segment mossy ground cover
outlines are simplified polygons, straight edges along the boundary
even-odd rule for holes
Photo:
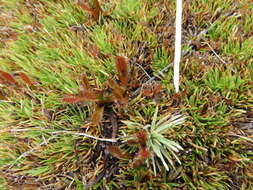
[[[0,0],[0,172],[1,189],[134,189],[227,190],[231,189],[249,190],[253,189],[253,97],[252,93],[253,83],[253,6],[251,0],[210,0],[184,1],[183,34],[183,56],[181,66],[181,91],[175,94],[172,81],[173,71],[171,66],[166,72],[159,72],[173,60],[174,40],[175,1],[158,0],[106,0],[100,1],[101,8],[98,19],[89,8],[96,11],[96,1],[90,1],[89,7],[82,6],[82,1],[77,2],[66,0]],[[186,122],[171,129],[165,134],[166,138],[178,143],[183,149],[176,153],[181,165],[172,157],[175,166],[166,171],[160,159],[154,156],[161,170],[155,173],[148,160],[135,167],[133,163],[138,155],[138,146],[131,146],[121,138],[132,137],[142,130],[141,126],[151,123],[158,106],[158,119],[168,114],[172,115],[180,113],[186,117]],[[77,101],[78,95],[84,83],[82,76],[86,76],[88,83],[97,93],[114,94],[114,100],[109,105],[101,106],[102,102]],[[120,94],[118,70],[115,64],[115,57],[126,56],[129,72],[129,85],[124,91],[124,96]],[[123,159],[117,158],[109,147],[118,147],[131,156]],[[78,135],[77,133],[89,134],[95,137],[110,139],[114,136],[120,140],[116,142],[108,142]],[[139,129],[125,124],[127,120],[139,123]],[[99,106],[104,108],[101,122],[95,125],[93,120],[101,118],[102,110]],[[110,78],[116,82],[107,83]],[[152,83],[146,83],[152,77]],[[152,150],[147,154],[155,154]]]

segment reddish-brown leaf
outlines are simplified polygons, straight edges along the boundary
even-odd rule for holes
[[[82,102],[86,100],[86,98],[79,96],[70,95],[70,96],[63,98],[63,101],[69,103],[77,103]]]
[[[86,91],[90,89],[90,86],[87,78],[86,75],[83,74],[81,77],[81,84],[84,91]]]
[[[93,15],[96,21],[98,21],[100,16],[102,12],[102,9],[98,0],[93,0],[93,1],[95,5],[94,11]]]
[[[141,147],[138,152],[137,156],[135,157],[133,162],[132,165],[133,168],[137,168],[141,166],[150,156],[150,152],[146,146],[145,147]]]
[[[142,130],[140,130],[136,135],[137,138],[139,143],[141,144],[139,145],[145,146],[147,141],[148,135],[146,131]]]
[[[116,65],[118,73],[119,78],[121,85],[125,86],[125,88],[128,84],[128,67],[127,63],[126,58],[125,58],[122,56],[116,56]]]
[[[88,12],[90,12],[88,13],[92,15],[94,10],[93,11],[93,7],[92,9],[88,4],[89,3],[84,3],[82,0],[79,4],[82,9]]]
[[[80,7],[86,11],[91,15],[93,16],[95,21],[98,21],[100,16],[102,13],[102,9],[98,0],[93,0],[94,6],[94,8],[92,8],[87,4],[89,3],[86,3],[82,0],[83,1],[79,1],[79,3]]]
[[[95,102],[100,100],[100,94],[95,94],[94,92],[90,91],[82,91],[81,93],[81,97],[83,97],[83,99],[87,101],[91,101]]]
[[[24,73],[23,72],[19,72],[18,74],[23,81],[30,87],[34,86],[33,82],[32,82],[28,76]]]
[[[143,89],[142,92],[143,95],[148,97],[152,97],[153,95],[153,90],[150,88],[146,88],[148,89]]]
[[[154,94],[155,95],[161,92],[162,88],[162,85],[157,83],[158,84],[155,84],[153,88]]]
[[[98,126],[101,121],[103,117],[104,110],[104,106],[98,105],[96,105],[94,109],[94,111],[92,115],[92,124],[96,126]]]
[[[134,146],[140,143],[139,142],[137,139],[129,139],[128,141],[127,139],[127,144],[131,145],[135,145]]]
[[[139,150],[138,155],[138,157],[141,157],[142,159],[146,159],[150,157],[150,152],[146,146],[144,147],[143,147]]]
[[[0,89],[0,100],[6,100],[7,99],[2,91]]]
[[[130,155],[126,154],[128,153],[123,152],[123,150],[117,146],[108,146],[107,149],[108,152],[111,153],[111,154],[119,159],[129,159],[130,157]]]
[[[132,164],[132,168],[137,168],[141,166],[143,163],[144,165],[145,159],[140,159],[142,158],[138,157],[134,159]]]
[[[0,70],[0,78],[3,80],[0,80],[5,82],[3,83],[12,84],[18,86],[18,84],[14,78],[13,76],[6,72]]]
[[[128,103],[128,99],[129,98],[125,97],[125,89],[121,86],[117,84],[114,80],[110,79],[109,78],[108,83],[109,86],[112,90],[112,94],[114,99],[120,103],[124,105],[125,105]]]
[[[142,91],[143,95],[148,97],[152,97],[156,95],[161,92],[162,88],[162,85],[160,84],[155,84],[152,86],[148,86],[144,89]]]

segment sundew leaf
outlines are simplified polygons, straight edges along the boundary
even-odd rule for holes
[[[153,155],[152,156],[151,158],[153,167],[154,174],[156,177],[156,168],[155,159]]]
[[[79,5],[82,9],[86,11],[92,16],[93,16],[95,21],[98,21],[100,16],[102,12],[102,10],[99,2],[97,1],[99,0],[93,0],[94,6],[94,8],[91,7],[87,4],[89,3],[85,3],[83,0],[81,1],[80,1]]]
[[[152,97],[157,95],[157,94],[161,92],[162,88],[162,85],[160,84],[155,84],[152,86],[148,86],[147,89],[143,89],[142,92],[143,95],[148,97]]]
[[[155,112],[152,120],[151,127],[151,131],[153,131],[155,129],[156,125],[157,118],[158,110],[158,105],[155,110]]]
[[[152,149],[155,153],[161,160],[164,166],[167,171],[169,170],[169,168],[165,160],[164,159],[164,158],[161,152],[160,145],[159,144],[155,142],[154,144],[152,143],[151,142]]]
[[[126,105],[128,102],[128,98],[124,96],[125,90],[125,89],[114,81],[115,80],[109,79],[108,82],[109,87],[112,89],[112,95],[114,99],[122,104]]]
[[[63,100],[64,102],[71,103],[75,103],[82,102],[86,100],[86,98],[80,96],[76,96],[70,95],[71,96],[64,97]]]
[[[138,157],[142,158],[143,159],[148,159],[150,157],[150,153],[149,149],[145,146],[146,147],[141,147],[138,153]]]
[[[0,69],[0,79],[2,79],[2,81],[7,82],[5,83],[12,84],[18,86],[18,84],[12,75],[4,71],[1,71]]]
[[[168,161],[173,168],[174,168],[174,164],[172,160],[171,159],[170,155],[166,148],[161,147],[161,151],[164,156]]]
[[[142,127],[142,125],[136,122],[128,121],[120,121],[123,123],[128,126],[133,127]]]
[[[90,89],[90,86],[87,78],[86,75],[83,74],[81,77],[81,85],[84,91],[86,91]]]
[[[107,149],[110,154],[111,152],[111,154],[119,159],[126,159],[130,158],[130,155],[126,154],[128,153],[123,152],[123,151],[120,147],[116,146],[108,146]]]
[[[24,73],[23,72],[19,72],[18,74],[21,79],[30,87],[34,86],[33,82],[32,82],[28,76]]]
[[[145,130],[141,130],[137,132],[136,136],[138,140],[138,141],[142,146],[146,145],[147,139],[148,139],[148,135],[146,131]]]
[[[167,139],[163,137],[162,137],[158,139],[160,140],[159,141],[169,148],[171,148],[173,151],[178,152],[180,151],[178,150],[183,150],[183,149],[180,145],[173,141]]]
[[[101,121],[103,117],[104,110],[104,106],[96,105],[94,111],[92,115],[92,124],[96,126],[98,126]]]
[[[166,121],[166,123],[171,121],[176,120],[181,117],[183,116],[179,114],[180,115],[177,115],[173,116],[169,114],[163,117],[158,121],[156,125],[159,126],[165,123]]]
[[[125,57],[121,56],[116,56],[115,61],[116,59],[115,63],[116,61],[116,66],[118,73],[119,79],[121,84],[126,87],[128,84],[128,67],[127,62]]]
[[[164,124],[158,127],[155,131],[158,133],[162,133],[169,129],[169,128],[179,125],[183,123],[185,119],[183,116],[182,118],[180,118],[176,120],[169,122],[171,123],[165,124]]]
[[[163,144],[173,151],[177,152],[179,151],[178,148],[183,148],[181,147],[177,144],[174,142],[164,138],[162,135],[155,133],[152,134],[152,135],[158,144],[159,141],[159,143],[162,147],[162,143]]]

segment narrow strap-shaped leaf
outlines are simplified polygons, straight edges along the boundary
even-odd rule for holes
[[[3,81],[9,84],[12,84],[18,86],[18,84],[12,75],[4,71],[1,71],[0,69],[0,77],[2,80]]]
[[[169,171],[169,168],[166,162],[167,161],[165,161],[160,149],[160,145],[156,143],[152,144],[154,143],[151,143],[152,148],[156,154],[161,160],[166,170]]]
[[[156,106],[155,112],[152,120],[151,127],[151,131],[153,131],[155,129],[156,125],[157,118],[158,110],[158,106]]]
[[[170,128],[181,124],[184,122],[185,118],[180,118],[178,119],[173,121],[167,124],[162,125],[160,126],[155,130],[156,132],[161,134],[162,133],[163,133]]]
[[[22,72],[18,72],[19,77],[30,87],[34,86],[34,84],[26,74]]]

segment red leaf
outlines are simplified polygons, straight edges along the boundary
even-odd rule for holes
[[[162,89],[162,85],[160,84],[155,84],[153,88],[154,94],[155,95],[159,93],[159,91],[160,93]]]
[[[3,92],[0,90],[0,100],[6,100],[6,98]]]
[[[125,105],[128,103],[128,99],[129,98],[125,97],[125,89],[121,87],[123,86],[118,85],[114,80],[110,79],[109,78],[108,83],[109,86],[113,91],[112,90],[113,98],[120,103]]]
[[[143,89],[142,92],[144,96],[151,97],[153,96],[153,91],[150,87],[149,89]]]
[[[86,100],[86,98],[78,96],[75,96],[71,95],[71,96],[63,98],[63,101],[66,102],[71,103],[75,103],[82,102]]]
[[[139,143],[143,146],[145,146],[147,141],[148,135],[146,131],[142,130],[140,131],[136,134],[136,138],[137,137]]]
[[[102,10],[100,4],[98,0],[93,0],[93,1],[95,5],[95,7],[93,15],[96,21],[100,20],[99,19],[100,14],[101,16]]]
[[[136,168],[142,165],[150,156],[150,152],[146,146],[144,147],[142,147],[139,151],[137,155],[137,157],[135,157],[133,162],[132,165],[133,168]]]
[[[150,152],[147,147],[143,147],[139,150],[138,155],[138,156],[142,158],[142,159],[146,159],[150,157]]]
[[[119,79],[121,84],[126,87],[128,84],[128,64],[127,66],[126,58],[125,58],[122,56],[116,56],[116,65],[118,73]]]
[[[117,146],[108,146],[107,149],[110,154],[111,152],[111,154],[119,159],[126,159],[130,158],[130,154],[129,156],[126,152],[125,154],[122,149],[121,149]]]
[[[18,74],[23,81],[30,87],[34,86],[33,85],[33,81],[32,83],[28,76],[24,73],[23,72],[19,72]]]
[[[96,126],[98,126],[102,119],[103,118],[104,106],[96,105],[94,109],[94,111],[92,115],[92,124]]]
[[[139,144],[139,141],[135,139],[129,139],[131,140],[127,140],[127,144],[131,145],[135,145]]]
[[[3,80],[0,80],[6,82],[4,83],[12,84],[18,86],[18,84],[14,78],[13,76],[6,72],[0,70],[0,78]]]
[[[90,91],[82,91],[81,93],[81,97],[83,97],[84,101],[91,101],[95,102],[100,100],[100,94],[95,94],[94,92]]]
[[[83,74],[81,77],[81,84],[84,91],[87,90],[91,89],[90,88],[90,86],[87,78],[86,75]]]
[[[137,158],[136,157],[133,161],[132,166],[133,168],[137,168],[141,166],[143,163],[144,165],[145,159]]]
[[[92,8],[87,4],[89,3],[87,3],[81,2],[83,3],[79,3],[80,7],[84,10],[90,12],[88,13],[93,14],[93,10],[94,12],[93,8]]]
[[[100,5],[98,1],[99,0],[93,0],[94,6],[96,8],[91,8],[87,3],[83,2],[83,0],[80,2],[79,3],[80,7],[86,11],[91,15],[94,17],[95,21],[98,21],[100,16],[102,12],[101,6]]]
[[[152,97],[156,95],[161,92],[162,88],[162,85],[160,84],[155,84],[152,86],[147,86],[145,90],[144,88],[142,91],[143,95],[148,97]]]

